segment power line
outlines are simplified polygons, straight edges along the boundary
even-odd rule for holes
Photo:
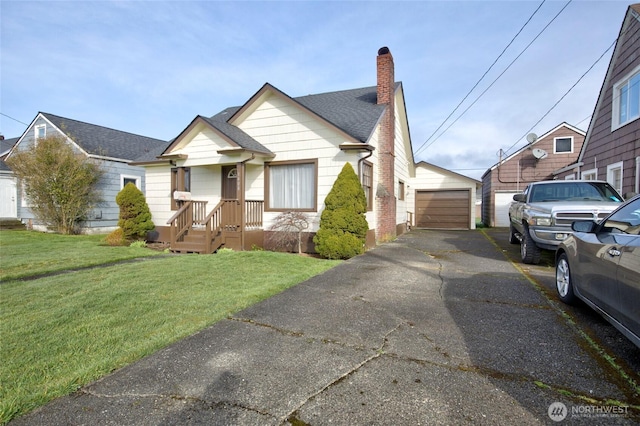
[[[546,0],[543,0],[535,11],[531,15],[503,50],[484,73],[471,89],[467,93],[463,98],[453,110],[443,121],[436,129],[416,151],[416,154],[421,150],[424,145],[428,143],[431,139],[444,125],[449,119],[460,107],[476,88],[512,44],[540,9]]]
[[[10,119],[26,126],[28,126],[28,124],[23,122],[8,115],[1,112],[0,111],[0,115],[1,115]]]
[[[617,38],[584,73],[580,77],[560,98],[529,130],[504,152],[506,155],[513,148],[517,145],[520,140],[528,134],[562,101],[576,86],[595,66],[599,62],[600,62],[607,52],[616,44]],[[581,122],[586,120],[586,118],[581,121]]]
[[[517,56],[496,78],[452,123],[429,144],[424,144],[416,151],[415,155],[432,145],[445,133],[467,112],[476,104],[479,100],[507,71],[528,49],[557,18],[573,0],[569,0],[563,7],[549,22]]]

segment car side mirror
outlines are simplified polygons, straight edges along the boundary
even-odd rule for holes
[[[571,226],[572,230],[576,232],[580,232],[587,233],[593,232],[593,231],[597,225],[598,224],[592,221],[574,221]]]
[[[513,197],[513,200],[517,202],[524,202],[526,201],[526,197],[525,194],[521,193],[517,194],[516,193]]]

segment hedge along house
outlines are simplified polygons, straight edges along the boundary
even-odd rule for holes
[[[173,251],[210,253],[223,246],[240,250],[264,245],[266,232],[280,213],[294,211],[306,214],[310,224],[303,243],[305,252],[314,252],[312,238],[318,228],[325,199],[345,163],[349,162],[358,173],[368,202],[367,220],[370,228],[367,235],[367,247],[405,231],[410,209],[403,196],[398,197],[401,184],[409,181],[414,165],[402,84],[395,81],[393,58],[386,46],[377,53],[377,86],[292,98],[267,82],[243,106],[228,108],[209,118],[198,115],[159,156],[147,155],[136,161],[146,169],[146,197],[156,225],[155,240],[170,242]]]
[[[7,156],[7,158],[19,150],[28,150],[33,148],[39,139],[54,135],[61,136],[78,152],[99,163],[105,173],[100,181],[98,190],[101,192],[103,203],[91,211],[85,221],[79,225],[83,233],[107,233],[117,228],[119,208],[115,200],[116,195],[127,183],[132,182],[144,193],[145,187],[145,177],[144,168],[132,165],[132,160],[150,152],[158,152],[167,146],[168,142],[58,116],[52,114],[40,112],[23,133]],[[22,192],[18,181],[17,200],[17,217],[30,228],[45,230],[45,226],[37,221],[31,209],[30,201]]]

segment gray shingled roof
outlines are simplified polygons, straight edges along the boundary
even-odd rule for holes
[[[312,111],[361,142],[367,142],[380,118],[386,106],[377,104],[377,86],[318,94],[292,98],[297,102]],[[396,83],[396,88],[401,84]]]
[[[6,155],[12,147],[16,144],[20,137],[15,138],[5,139],[0,140],[0,156]],[[8,172],[12,170],[8,166],[3,159],[0,159],[0,172]]]
[[[211,125],[242,147],[249,150],[268,154],[272,154],[272,152],[247,134],[239,128],[228,123],[227,120],[241,107],[230,107],[209,118],[201,117]]]
[[[160,140],[100,126],[62,117],[47,113],[40,113],[54,125],[62,131],[89,154],[121,159],[128,160],[134,160],[142,156],[151,152],[157,152],[161,153],[169,142]]]
[[[5,154],[16,144],[19,139],[19,137],[14,138],[4,139],[0,140],[0,156]]]

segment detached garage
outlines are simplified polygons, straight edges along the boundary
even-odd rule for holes
[[[410,180],[407,193],[408,205],[414,207],[413,226],[419,228],[446,229],[475,229],[476,215],[476,194],[481,185],[479,181],[425,162],[416,163],[415,172],[415,177]]]
[[[421,228],[454,229],[469,229],[470,225],[472,205],[471,200],[471,192],[468,188],[459,190],[416,190],[416,227]]]

